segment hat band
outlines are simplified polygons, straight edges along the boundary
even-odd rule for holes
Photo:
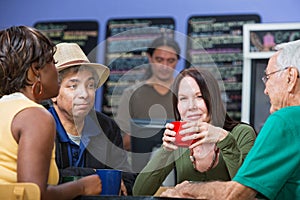
[[[81,65],[83,63],[91,63],[89,61],[85,60],[77,60],[73,61],[67,62],[59,66],[59,67],[63,67],[69,65]]]

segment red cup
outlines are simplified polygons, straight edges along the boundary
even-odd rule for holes
[[[174,143],[176,145],[182,147],[189,147],[191,145],[192,141],[193,140],[183,141],[182,142],[182,137],[187,136],[187,134],[182,135],[178,132],[182,130],[182,125],[186,123],[187,122],[179,121],[173,121],[175,122],[171,122],[174,126],[173,131],[177,132],[176,133],[175,138],[176,139]]]

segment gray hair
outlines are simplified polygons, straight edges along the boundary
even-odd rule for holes
[[[279,51],[278,58],[277,56],[277,61],[278,67],[283,67],[281,68],[293,66],[297,68],[300,73],[300,40],[296,40],[296,41],[289,42],[276,45],[275,49]]]

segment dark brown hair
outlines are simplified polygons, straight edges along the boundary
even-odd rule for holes
[[[16,92],[18,92],[26,86],[30,85],[30,81],[28,79],[28,71],[33,64],[36,64],[36,69],[42,68],[48,63],[53,62],[53,56],[55,52],[55,45],[44,35],[39,31],[33,28],[25,26],[13,26],[4,30],[0,31],[0,82],[1,80],[0,89],[0,96],[7,95]]]
[[[167,37],[158,37],[160,38],[156,38],[150,45],[147,50],[147,53],[151,56],[152,56],[154,51],[159,47],[164,46],[170,47],[170,48],[174,49],[177,55],[177,58],[180,59],[180,48],[178,44],[174,39]]]
[[[159,47],[166,46],[172,48],[176,53],[177,58],[179,61],[180,57],[180,48],[178,44],[174,39],[170,38],[171,37],[161,36],[163,37],[159,37],[155,39],[154,39],[148,48],[146,52],[148,55],[152,57],[155,50]],[[150,64],[147,68],[147,69],[143,78],[144,80],[149,79],[152,75],[152,70]]]
[[[178,101],[178,93],[179,85],[181,81],[184,77],[192,77],[197,83],[201,91],[204,100],[208,110],[208,115],[211,120],[211,124],[215,126],[221,127],[230,132],[239,122],[235,121],[229,117],[225,109],[223,102],[221,98],[221,92],[217,81],[213,74],[207,70],[202,68],[188,68],[190,69],[185,69],[180,72],[175,79],[172,86],[173,98],[173,108],[175,120],[182,120],[177,107]]]

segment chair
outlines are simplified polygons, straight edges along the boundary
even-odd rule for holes
[[[0,199],[15,200],[40,200],[41,198],[40,190],[37,184],[33,183],[0,183]]]

